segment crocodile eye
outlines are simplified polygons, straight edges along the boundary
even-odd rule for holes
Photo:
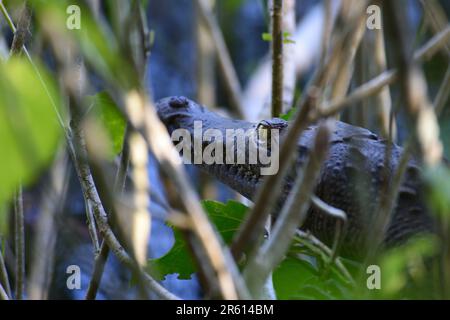
[[[271,127],[267,120],[263,120],[258,123],[256,128],[257,136],[258,143],[262,143],[269,140],[270,138],[270,131]]]
[[[280,130],[280,131],[287,127],[287,123],[284,119],[275,118],[273,119],[267,120],[263,120],[258,123],[256,128],[258,141],[259,142],[261,143],[266,141],[270,142],[271,138],[271,130]]]

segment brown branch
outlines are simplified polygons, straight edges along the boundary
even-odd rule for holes
[[[272,26],[272,75],[272,101],[271,103],[272,117],[277,117],[281,114],[283,107],[283,81],[284,83],[283,74],[283,32],[282,28],[283,20],[283,16],[282,12],[283,8],[283,0],[272,0],[274,6],[271,8]]]
[[[153,103],[145,96],[136,92],[130,92],[126,100],[126,110],[130,123],[142,134],[161,165],[166,174],[172,177],[174,183],[179,191],[181,199],[189,216],[192,223],[192,229],[207,257],[209,263],[202,263],[200,267],[208,268],[210,265],[214,270],[216,280],[210,279],[213,283],[217,281],[221,296],[226,299],[249,298],[248,293],[235,262],[230,254],[221,242],[219,237],[213,228],[201,206],[198,197],[191,186],[184,170],[180,163],[180,158],[171,141],[164,126],[159,119],[156,113]]]
[[[17,28],[14,32],[14,36],[13,41],[11,46],[10,55],[12,56],[20,54],[23,48],[28,34],[29,34],[29,30],[31,17],[31,11],[28,6],[27,2],[25,2],[18,22],[17,24]]]
[[[310,122],[312,111],[316,102],[318,92],[314,89],[310,88],[303,102],[295,119],[281,145],[279,160],[279,169],[278,174],[267,176],[264,180],[256,195],[254,207],[241,225],[235,236],[231,247],[232,253],[236,260],[240,259],[241,255],[251,244],[255,244],[256,241],[262,233],[267,218],[271,212],[278,197],[278,192],[273,190],[281,190],[280,186],[283,182],[283,178],[292,161],[295,148],[299,136]]]
[[[316,104],[319,97],[319,91],[322,90],[329,76],[337,66],[340,54],[347,38],[352,35],[352,27],[355,27],[356,21],[352,21],[336,40],[333,47],[333,52],[330,53],[328,62],[322,66],[316,73],[306,90],[306,94],[299,102],[297,114],[290,126],[284,138],[281,142],[279,169],[277,174],[266,177],[256,194],[254,207],[245,219],[240,228],[234,237],[231,249],[234,257],[239,260],[243,252],[249,247],[254,247],[258,245],[257,239],[263,234],[265,221],[274,208],[284,181],[283,179],[292,162],[293,156],[296,149],[297,142],[303,130],[310,124],[319,119],[321,115],[317,111]]]
[[[440,116],[444,110],[445,106],[449,106],[445,103],[447,103],[450,93],[450,65],[449,65],[445,74],[444,78],[437,94],[434,100],[433,104],[435,108],[436,116]]]
[[[99,254],[95,258],[93,274],[92,274],[86,294],[85,299],[88,300],[95,300],[101,281],[105,265],[107,261],[110,251],[107,243],[103,240],[101,245]],[[118,194],[123,194],[126,179],[129,162],[129,153],[128,140],[130,129],[130,127],[127,123],[127,127],[124,135],[122,153],[121,151],[117,173],[115,178],[114,187],[114,192]]]
[[[33,240],[31,267],[28,285],[28,293],[31,300],[47,299],[51,278],[51,273],[53,266],[53,261],[56,237],[55,219],[57,214],[62,211],[65,201],[69,184],[70,172],[68,169],[68,157],[66,152],[59,152],[50,172],[48,185],[43,192],[40,208],[40,214]]]
[[[25,246],[24,223],[23,198],[22,190],[22,186],[20,185],[17,190],[14,199],[14,206],[15,228],[14,233],[15,237],[14,243],[15,249],[16,267],[15,298],[18,300],[22,300],[24,296],[25,269]]]
[[[224,80],[225,88],[227,91],[231,106],[237,115],[242,118],[244,113],[244,107],[242,104],[242,91],[240,83],[234,67],[221,30],[219,24],[209,9],[205,0],[196,0],[196,3],[199,9],[200,16],[203,20],[208,30],[211,34],[215,48],[218,57],[219,67]]]
[[[286,201],[274,225],[271,236],[268,240],[250,259],[243,273],[250,290],[253,295],[257,297],[270,272],[281,262],[289,248],[298,226],[302,224],[306,217],[308,209],[310,205],[310,198],[315,187],[322,163],[328,151],[329,139],[332,130],[325,125],[320,125],[316,135],[313,149],[305,167],[301,174],[297,176],[293,188]]]
[[[109,255],[109,247],[104,239],[101,245],[99,254],[95,257],[94,268],[85,297],[86,300],[95,300],[101,281],[105,265]]]
[[[349,283],[354,284],[355,282],[353,278],[339,257],[336,257],[336,259],[331,259],[333,252],[328,246],[323,243],[313,235],[311,233],[307,233],[303,231],[298,229],[296,232],[296,236],[294,239],[293,247],[298,246],[302,240],[306,241],[305,245],[312,249],[315,253],[320,255],[325,262],[333,262],[337,269],[342,273]],[[313,249],[317,248],[317,250]]]
[[[386,71],[375,77],[366,83],[353,90],[347,97],[330,102],[321,108],[321,117],[329,117],[340,112],[348,106],[356,104],[362,100],[373,95],[377,94],[387,85],[393,84],[398,78],[398,71],[395,69]],[[431,39],[423,46],[416,51],[414,55],[414,61],[419,62],[427,61],[436,54],[439,49],[450,39],[450,26]]]

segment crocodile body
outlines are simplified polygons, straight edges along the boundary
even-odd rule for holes
[[[388,169],[385,165],[386,142],[368,130],[337,121],[331,137],[328,155],[322,166],[314,194],[327,203],[346,212],[348,219],[348,227],[342,241],[342,254],[350,256],[357,256],[363,254],[370,239],[367,239],[379,201],[381,187],[386,182],[384,177],[391,178],[396,170],[402,151],[401,147],[393,144]],[[402,243],[415,234],[434,230],[433,220],[427,211],[423,199],[421,183],[421,171],[418,161],[409,160],[403,182],[400,188],[397,201],[384,237],[384,245],[390,246]],[[203,129],[217,129],[225,134],[225,129],[257,130],[258,124],[240,120],[234,120],[219,116],[194,102],[183,97],[170,97],[157,102],[158,115],[171,133],[176,129],[183,128],[193,133],[194,121],[201,121]],[[201,163],[200,166],[239,193],[252,200],[262,180],[259,168],[261,164],[233,164],[208,164]],[[302,134],[297,144],[296,160],[286,177],[277,208],[284,202],[298,173],[302,168],[312,147],[317,126],[310,126]],[[333,241],[336,223],[335,219],[311,207],[304,225],[300,227],[311,232],[325,243],[330,245]],[[275,122],[283,135],[290,124],[277,118]]]

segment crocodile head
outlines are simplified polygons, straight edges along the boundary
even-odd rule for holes
[[[185,151],[189,151],[190,162],[200,166],[214,175],[220,180],[250,199],[260,181],[262,175],[275,174],[277,170],[279,138],[284,132],[288,125],[286,121],[276,118],[255,123],[223,117],[184,97],[170,97],[161,100],[156,103],[158,115],[167,128],[174,142],[189,140],[190,144],[187,149],[177,145],[178,150],[183,153],[183,157],[187,159]],[[207,155],[213,155],[212,159]]]

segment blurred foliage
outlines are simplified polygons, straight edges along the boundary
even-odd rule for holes
[[[36,73],[34,67],[25,59],[12,58],[7,62],[0,65],[0,145],[2,149],[2,157],[0,157],[0,206],[10,199],[20,183],[26,185],[33,181],[37,176],[50,162],[54,154],[61,136],[61,129],[57,121],[54,108],[62,105],[55,83],[43,67],[39,65],[36,67],[40,75]]]
[[[112,161],[122,150],[126,126],[126,122],[125,118],[118,108],[118,107],[108,93],[104,92],[100,92],[94,96],[87,97],[92,108],[90,109],[105,131],[108,135],[108,142],[109,157]]]
[[[448,219],[450,216],[450,166],[443,164],[438,166],[430,168],[426,168],[425,173],[425,180],[428,202],[432,209],[435,214],[441,218],[446,216]]]
[[[190,279],[192,274],[196,271],[191,255],[181,232],[174,227],[175,243],[169,252],[162,257],[157,259],[153,259],[149,261],[149,271],[155,273],[157,278],[162,279],[169,274],[177,273],[179,279]],[[230,244],[234,234],[238,229],[243,220],[245,214],[248,208],[244,205],[235,201],[229,201],[225,204],[215,201],[206,200],[201,202],[208,216],[225,243]]]
[[[324,269],[316,264],[314,259],[308,256],[301,257],[288,257],[273,271],[273,283],[278,299],[302,299],[313,300],[317,299],[321,300],[326,299],[344,299],[350,296],[351,285],[347,282],[336,268],[332,267],[328,275],[324,273]]]
[[[435,270],[436,254],[440,244],[434,236],[424,236],[413,239],[404,245],[387,251],[380,257],[379,262],[381,273],[381,290],[366,290],[366,298],[377,299],[420,299],[443,298],[438,296],[439,291],[437,287],[440,283],[437,279]]]
[[[73,48],[79,48],[89,66],[103,78],[106,82],[125,89],[136,87],[138,83],[138,79],[133,71],[132,66],[127,59],[126,51],[122,48],[117,34],[116,36],[107,25],[98,21],[93,17],[90,9],[81,3],[76,4],[81,7],[80,11],[82,16],[80,29],[69,30],[66,26],[68,15],[66,11],[71,2],[65,0],[55,1],[51,1],[39,0],[32,3],[36,15],[40,21],[40,25],[44,27],[54,42],[58,44],[73,45]],[[62,50],[69,49],[58,45],[54,49],[60,50],[59,55],[65,54]]]

